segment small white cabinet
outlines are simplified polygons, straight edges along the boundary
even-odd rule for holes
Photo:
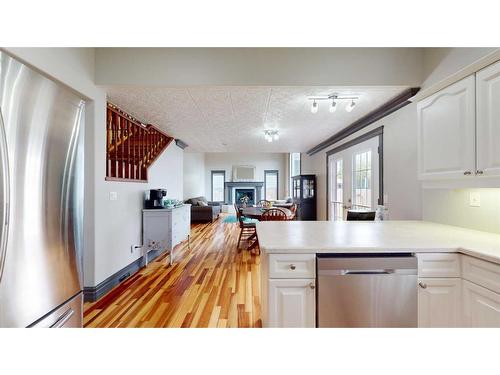
[[[315,328],[315,279],[271,279],[269,282],[269,327],[300,328]]]
[[[418,158],[419,178],[425,180],[459,178],[474,176],[475,166],[475,77],[470,76],[436,93],[417,104],[418,120]]]
[[[147,253],[152,250],[161,251],[170,251],[170,264],[172,264],[174,256],[173,251],[176,245],[189,238],[190,234],[190,209],[191,205],[186,204],[179,207],[168,209],[143,209],[143,252],[147,262]]]
[[[432,328],[445,327],[459,327],[461,324],[461,286],[462,280],[459,278],[419,278],[418,299],[418,327]]]
[[[500,75],[500,61],[480,71],[476,75],[477,109],[477,173],[484,176],[500,176]]]
[[[263,254],[261,258],[261,291],[263,302],[261,313],[264,327],[286,328],[291,327],[312,328],[316,326],[316,254],[280,254]]]

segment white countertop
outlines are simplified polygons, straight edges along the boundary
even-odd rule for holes
[[[393,253],[398,252],[459,252],[493,262],[500,263],[500,235],[457,227],[421,221],[387,221],[365,222],[295,221],[277,222],[259,222],[256,227],[261,250],[265,253],[327,253],[362,252],[366,253],[379,252]]]

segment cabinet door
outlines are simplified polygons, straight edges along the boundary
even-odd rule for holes
[[[418,327],[425,327],[429,328],[442,327],[460,327],[462,323],[461,314],[462,310],[461,305],[461,278],[419,278],[418,301]]]
[[[284,327],[311,328],[315,327],[315,279],[271,279],[269,282],[269,327]]]
[[[463,299],[464,321],[467,327],[500,327],[500,294],[491,291],[485,288],[465,280],[463,282],[464,297]]]
[[[417,107],[418,115],[418,162],[420,179],[430,179],[469,178],[474,175],[475,169],[475,77],[471,76],[446,88],[418,103]]]
[[[477,172],[481,175],[489,176],[500,175],[500,74],[500,62],[488,67],[478,72],[476,76],[477,106]]]

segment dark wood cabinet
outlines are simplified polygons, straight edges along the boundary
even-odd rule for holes
[[[316,213],[316,176],[308,174],[309,175],[299,175],[292,177],[292,196],[293,200],[297,205],[297,220],[311,221],[315,221],[317,216]]]

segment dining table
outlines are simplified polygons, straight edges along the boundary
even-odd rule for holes
[[[281,210],[286,214],[287,220],[291,220],[293,218],[293,214],[292,211],[286,208],[282,207],[268,207],[270,208],[253,206],[249,207],[241,208],[241,214],[247,218],[256,219],[260,220],[261,219],[264,212],[272,208],[277,208]]]

